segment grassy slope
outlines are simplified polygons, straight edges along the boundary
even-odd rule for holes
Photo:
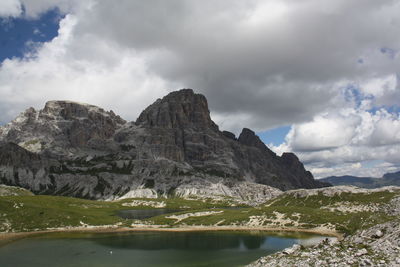
[[[7,222],[0,225],[0,230],[7,230],[6,223],[11,223],[11,228],[16,231],[29,231],[37,229],[43,229],[55,227],[76,226],[80,226],[82,222],[93,225],[104,224],[113,224],[120,221],[117,217],[113,216],[114,210],[119,208],[119,205],[112,203],[99,203],[95,201],[90,201],[65,197],[47,196],[11,196],[0,198],[0,222],[3,221]]]
[[[119,223],[128,226],[133,222],[130,220],[126,220],[116,216],[116,211],[124,209],[148,209],[153,207],[142,206],[144,205],[134,207],[124,206],[124,203],[131,203],[129,199],[116,202],[94,201],[75,198],[54,196],[2,196],[0,199],[0,232],[9,230],[18,231],[22,231],[43,230],[49,228],[72,226],[82,226],[82,223],[90,225],[107,225]],[[157,199],[153,200],[145,199],[136,199],[148,202],[166,202],[166,208],[175,209],[207,209],[215,207],[220,207],[228,205],[227,201],[215,203],[180,199]]]
[[[196,217],[190,217],[179,222],[179,224],[200,225],[213,225],[218,223],[218,225],[251,225],[250,221],[250,217],[258,219],[262,225],[270,227],[296,227],[308,229],[330,224],[337,230],[344,233],[352,233],[358,229],[366,228],[375,224],[384,222],[395,219],[395,217],[386,215],[383,210],[383,206],[389,202],[392,198],[400,193],[380,192],[368,194],[351,194],[345,193],[331,197],[319,195],[302,198],[295,198],[290,195],[284,195],[268,202],[264,205],[258,207],[235,210],[226,210],[222,213],[208,216]],[[176,220],[165,218],[169,216],[162,215],[157,217],[149,219],[149,221],[159,224],[177,225]],[[334,210],[335,205],[358,208],[361,207],[365,210],[354,210],[353,212]],[[329,210],[330,207],[334,209]]]
[[[229,205],[228,201],[223,202],[176,199],[165,199],[145,200],[149,201],[166,202],[166,208],[177,209],[182,208],[186,210],[175,214],[194,213],[200,211],[222,211],[221,213],[197,217],[189,217],[180,221],[168,218],[167,214],[148,219],[144,222],[151,224],[162,224],[168,226],[191,225],[254,225],[254,219],[261,225],[269,227],[287,227],[312,228],[327,224],[331,224],[338,230],[345,233],[352,233],[358,229],[367,227],[371,225],[395,219],[385,214],[382,207],[399,193],[380,192],[368,194],[350,194],[344,193],[338,196],[330,197],[319,195],[302,198],[295,198],[291,195],[283,195],[256,208],[245,207],[240,209],[223,209]],[[8,196],[0,198],[0,231],[24,231],[41,230],[49,228],[71,226],[81,226],[81,222],[91,225],[107,225],[119,223],[123,226],[129,226],[134,221],[122,219],[115,215],[117,210],[125,209],[150,208],[145,206],[131,207],[123,205],[133,200],[124,200],[116,202],[93,201],[73,198],[52,196]],[[335,206],[356,207],[364,207],[364,210],[345,211],[335,210]]]

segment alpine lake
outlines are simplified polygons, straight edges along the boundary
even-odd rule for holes
[[[61,267],[120,267],[124,266],[153,267],[197,267],[216,266],[220,267],[231,266],[243,266],[263,256],[274,253],[296,244],[300,244],[306,246],[314,244],[328,237],[301,233],[292,233],[253,231],[188,231],[180,232],[152,231],[133,231],[135,232],[111,233],[65,232],[41,234],[9,243],[0,246],[0,267],[42,267],[46,266]],[[167,209],[163,211],[135,210],[120,211],[119,217],[141,219],[175,211]]]

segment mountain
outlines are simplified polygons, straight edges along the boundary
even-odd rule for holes
[[[377,188],[385,186],[400,186],[400,172],[396,172],[394,173],[389,173],[385,174],[380,178],[365,177],[347,176],[333,176],[320,179],[319,181],[330,183],[333,185],[351,185],[364,188]]]
[[[280,158],[266,146],[252,130],[244,128],[238,138],[232,133],[221,130],[211,119],[206,98],[190,89],[183,89],[171,93],[155,102],[143,111],[135,122],[127,122],[113,112],[91,105],[67,101],[48,101],[42,110],[28,109],[7,125],[0,127],[0,182],[7,185],[14,185],[26,188],[37,194],[51,194],[72,196],[95,199],[113,199],[122,197],[153,197],[175,195],[200,195],[239,196],[244,199],[248,195],[257,196],[261,199],[277,192],[275,188],[282,190],[298,188],[315,188],[329,185],[313,179],[312,173],[305,170],[303,165],[293,153],[284,153]]]

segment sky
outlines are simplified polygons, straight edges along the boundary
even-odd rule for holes
[[[400,2],[392,0],[175,0],[161,0],[0,0],[0,124],[6,124],[28,107],[42,108],[47,100],[64,99],[89,103],[111,110],[128,120],[135,120],[143,109],[169,92],[183,88],[192,88],[208,98],[212,119],[223,129],[239,134],[243,127],[252,128],[269,147],[279,155],[286,151],[294,152],[317,178],[333,175],[350,175],[379,177],[386,172],[400,171]]]

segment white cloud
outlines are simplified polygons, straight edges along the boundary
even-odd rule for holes
[[[3,17],[15,17],[19,16],[22,12],[22,10],[20,2],[17,0],[4,0],[0,1],[0,18]]]
[[[375,97],[381,97],[386,94],[395,91],[397,87],[397,77],[394,73],[385,77],[374,78],[367,80],[363,81],[363,82],[360,86],[361,91],[366,94],[371,95]]]
[[[308,166],[317,177],[332,175],[355,174],[361,175],[382,173],[386,171],[392,171],[397,168],[393,164],[400,170],[400,113],[389,113],[386,109],[381,109],[373,113],[363,109],[354,107],[353,109],[345,108],[347,109],[331,110],[328,114],[318,115],[310,122],[295,124],[287,135],[285,143],[271,148],[279,154],[285,151],[293,151],[297,153],[302,161]],[[380,165],[374,169],[367,169],[361,168],[360,164],[372,160],[382,160],[390,165]]]
[[[376,121],[374,129],[371,135],[371,140],[370,144],[379,146],[386,145],[393,145],[400,144],[400,121],[398,115],[391,114],[384,110],[379,112],[374,116]]]
[[[16,59],[4,61],[0,69],[0,107],[3,121],[29,106],[42,107],[47,100],[56,99],[67,99],[95,104],[109,109],[113,109],[126,118],[134,120],[137,114],[158,96],[166,93],[169,86],[166,82],[148,72],[145,61],[130,51],[119,51],[119,53],[105,53],[108,49],[112,52],[118,50],[109,43],[94,39],[87,43],[83,43],[79,46],[73,47],[74,55],[67,47],[76,45],[73,32],[77,24],[77,18],[72,15],[68,15],[60,23],[59,35],[51,42],[39,47],[34,57],[20,60]]]
[[[75,36],[83,41],[89,33],[94,39],[99,38],[116,44],[120,47],[132,49],[147,59],[148,68],[156,75],[165,80],[179,83],[200,90],[208,97],[215,114],[252,114],[252,121],[242,121],[252,127],[267,128],[282,124],[305,121],[331,104],[331,99],[337,92],[332,85],[343,79],[364,79],[373,73],[378,77],[394,73],[388,66],[394,63],[379,51],[383,42],[389,46],[400,41],[391,25],[398,18],[391,11],[400,7],[389,1],[334,1],[259,1],[255,0],[249,1],[154,1],[150,4],[139,1],[120,1],[117,6],[112,2],[98,0],[91,7],[90,12],[81,12],[79,24],[76,28]],[[366,64],[360,67],[357,60],[364,56]],[[376,22],[380,24],[380,28],[375,27]],[[385,36],[381,34],[385,27]],[[356,13],[349,10],[360,10]],[[389,15],[391,21],[386,20]]]
[[[272,26],[288,15],[289,8],[288,4],[283,1],[265,1],[264,3],[260,3],[260,5],[256,5],[253,9],[250,9],[248,13],[248,17],[245,21],[245,23],[248,23],[250,27],[252,27],[261,25],[265,27]]]
[[[400,168],[392,165],[386,164],[382,165],[378,165],[371,167],[363,167],[361,163],[351,164],[344,164],[333,166],[329,168],[320,168],[316,167],[311,169],[311,171],[315,177],[320,178],[331,176],[336,176],[351,175],[361,177],[372,177],[377,178],[382,177],[385,173],[398,171]]]
[[[348,116],[340,114],[331,115],[325,114],[316,116],[313,121],[293,126],[289,134],[290,144],[294,151],[315,151],[340,147],[349,143],[355,134],[355,126],[359,120],[356,116],[348,114]]]
[[[100,61],[109,68],[125,58],[126,51],[142,59],[148,72],[169,84],[177,84],[197,89],[206,95],[215,114],[244,114],[250,115],[251,120],[242,120],[247,126],[261,130],[280,125],[306,121],[333,104],[331,100],[339,93],[334,85],[343,80],[363,80],[373,73],[376,78],[392,75],[395,62],[381,54],[380,47],[394,47],[400,40],[392,24],[399,22],[396,10],[400,11],[400,5],[388,0],[378,1],[329,1],[257,0],[235,1],[222,0],[210,1],[153,0],[149,2],[121,0],[116,5],[113,1],[98,0],[78,1],[56,0],[20,0],[26,10],[26,17],[37,17],[46,10],[57,7],[63,12],[71,13],[77,20],[69,42],[63,45],[68,63],[58,59],[58,66],[75,63],[77,69],[83,60],[97,68]],[[365,64],[358,64],[359,57],[364,57]],[[28,82],[24,90],[32,90]],[[360,12],[350,12],[356,9]]]

